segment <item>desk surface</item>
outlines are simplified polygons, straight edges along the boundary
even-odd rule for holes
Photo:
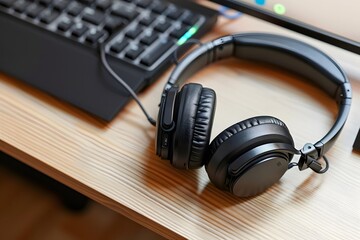
[[[92,198],[155,231],[169,238],[209,239],[220,238],[246,239],[251,238],[295,238],[318,239],[341,238],[346,239],[355,238],[360,235],[360,154],[352,152],[352,145],[360,124],[360,71],[353,66],[360,66],[360,57],[247,16],[234,21],[221,19],[212,33],[207,35],[203,40],[209,40],[222,35],[247,31],[263,31],[277,33],[301,39],[319,47],[339,61],[348,74],[352,84],[354,95],[353,106],[347,122],[337,142],[327,155],[331,165],[330,170],[325,175],[318,175],[308,171],[300,172],[294,169],[288,171],[279,183],[260,196],[249,199],[241,199],[216,189],[209,181],[204,169],[189,171],[176,170],[166,161],[161,160],[155,155],[154,144],[155,129],[148,124],[134,100],[110,123],[101,122],[81,111],[5,75],[0,75],[0,149]],[[255,115],[271,115],[280,118],[288,125],[298,149],[308,142],[314,142],[322,137],[332,125],[337,108],[332,100],[319,90],[309,85],[296,76],[268,67],[228,60],[203,70],[190,79],[217,90],[218,101],[212,138],[231,124]],[[164,83],[170,71],[163,75],[159,81],[139,96],[153,117],[157,115],[157,106]]]

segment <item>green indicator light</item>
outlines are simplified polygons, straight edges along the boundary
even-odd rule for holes
[[[191,28],[190,28],[187,33],[191,34],[192,35],[196,33],[198,29],[198,28],[199,27],[195,26]]]
[[[183,44],[189,39],[197,32],[199,27],[198,26],[194,26],[192,27],[177,41],[177,45],[179,45],[179,46]]]
[[[275,4],[273,8],[275,12],[276,13],[280,15],[281,15],[285,14],[286,10],[285,6],[281,4]]]
[[[179,46],[183,44],[188,40],[183,37],[181,38],[177,41],[177,45],[179,45]]]

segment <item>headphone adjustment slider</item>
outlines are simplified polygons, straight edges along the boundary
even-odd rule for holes
[[[228,58],[234,55],[235,48],[234,39],[232,36],[224,36],[226,37],[222,37],[211,42],[211,44],[214,46],[210,47],[213,51],[212,52],[212,56],[210,56],[210,63],[215,62],[222,59]]]

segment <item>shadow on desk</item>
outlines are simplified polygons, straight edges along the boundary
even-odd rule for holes
[[[34,170],[31,170],[26,166],[14,159],[0,152],[0,239],[68,239],[77,240],[88,239],[86,240],[99,239],[164,239],[158,235],[117,213],[107,208],[88,199],[82,195],[51,179]],[[82,204],[81,211],[69,211],[69,208],[64,208],[64,194],[69,198],[65,201],[76,201]],[[52,187],[52,191],[48,189]]]
[[[207,208],[206,211],[213,211],[251,204],[255,207],[260,204],[262,209],[268,209],[268,211],[264,211],[264,215],[268,214],[272,214],[272,204],[291,204],[294,202],[300,203],[306,200],[303,196],[311,197],[323,183],[324,178],[313,172],[301,173],[308,177],[306,177],[296,185],[293,192],[285,198],[283,196],[286,191],[286,180],[282,179],[263,194],[267,194],[268,203],[257,201],[257,197],[261,197],[261,195],[247,198],[240,198],[235,196],[228,192],[220,190],[213,185],[208,178],[204,168],[191,170],[183,170],[172,167],[169,160],[163,160],[156,156],[153,158],[147,158],[145,162],[143,174],[143,180],[146,186],[154,191],[164,193],[168,189],[169,198],[174,198],[173,202],[183,202],[183,198],[190,196],[194,197],[193,201],[198,202],[197,206],[203,206]],[[285,175],[290,175],[299,170],[294,168],[288,171]],[[153,152],[153,146],[149,146],[148,152]],[[261,222],[263,215],[258,219]]]
[[[9,156],[1,152],[0,153],[0,166],[5,168],[24,178],[24,180],[28,181],[34,184],[38,185],[56,194],[63,204],[68,210],[75,211],[80,211],[84,209],[90,200],[85,196],[70,188],[62,184],[40,172],[32,168]]]

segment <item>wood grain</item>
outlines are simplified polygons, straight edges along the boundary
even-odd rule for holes
[[[294,169],[289,171],[280,182],[263,194],[255,198],[241,199],[216,189],[209,181],[204,169],[189,171],[176,170],[155,155],[154,140],[155,129],[148,124],[133,100],[111,123],[102,122],[67,104],[63,103],[8,76],[0,75],[0,149],[149,228],[169,238],[209,239],[356,239],[360,234],[360,179],[357,172],[360,167],[360,155],[352,152],[352,144],[359,126],[360,112],[360,72],[353,66],[360,66],[359,57],[346,52],[252,18],[245,16],[234,22],[220,20],[215,30],[203,39],[208,40],[222,35],[246,31],[266,31],[295,37],[317,46],[327,52],[342,64],[350,77],[354,94],[353,107],[346,125],[336,143],[327,155],[331,162],[331,168],[326,175],[317,175],[307,171],[301,173]],[[251,116],[262,115],[276,116],[287,124],[298,148],[309,142],[319,140],[329,129],[333,123],[337,108],[328,96],[296,76],[270,67],[232,60],[225,60],[201,71],[190,79],[216,90],[218,101],[212,138],[228,126]],[[141,94],[140,98],[153,117],[157,116],[157,106],[168,71],[159,81]]]

